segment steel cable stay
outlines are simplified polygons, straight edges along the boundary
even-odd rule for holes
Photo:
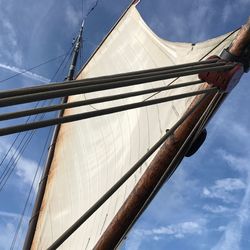
[[[0,192],[2,191],[3,187],[7,181],[9,177],[9,173],[13,172],[10,170],[13,169],[13,165],[14,167],[17,163],[20,157],[21,153],[23,153],[25,147],[26,149],[27,142],[29,141],[32,134],[26,133],[25,134],[17,148],[16,148],[14,153],[11,157],[8,162],[5,166],[1,174],[0,179]],[[4,184],[4,185],[1,184],[5,183]]]
[[[60,58],[65,56],[66,55],[68,54],[66,53],[63,54],[48,60],[44,62],[32,67],[22,71],[22,72],[17,73],[11,76],[4,79],[0,80],[0,83],[4,82],[8,80],[16,77],[20,75],[24,74],[40,67],[52,62],[55,61]]]
[[[9,161],[4,170],[1,174],[0,179],[0,192],[2,192],[7,182],[11,176],[15,169],[21,157],[27,148],[32,139],[36,132],[36,130],[32,130],[31,132],[29,131],[25,133],[20,143],[16,149],[16,150],[15,154],[13,154]],[[39,120],[41,120],[44,118],[46,114],[44,114],[40,116]],[[34,121],[38,118],[38,115],[36,115]]]
[[[99,110],[70,115],[56,118],[47,120],[44,120],[27,124],[21,124],[13,126],[0,129],[0,136],[7,135],[12,133],[16,133],[22,131],[26,131],[39,128],[60,124],[91,118],[119,112],[132,109],[144,107],[162,103],[179,99],[200,95],[206,93],[212,94],[218,91],[218,87],[211,87],[213,88],[195,91],[183,94],[155,99],[143,102],[137,102],[129,104],[118,106],[113,107]]]
[[[181,83],[169,86],[165,86],[156,88],[149,89],[138,91],[130,92],[122,94],[107,96],[80,101],[65,103],[60,104],[51,106],[38,108],[34,109],[30,109],[22,111],[0,114],[0,121],[11,119],[14,119],[30,115],[34,115],[36,114],[55,111],[57,110],[73,108],[88,105],[111,101],[118,100],[131,97],[134,97],[159,91],[169,90],[184,87],[190,86],[202,83],[204,82],[201,80],[196,80],[198,81],[194,81],[183,83]]]
[[[163,80],[172,78],[176,77],[192,75],[200,73],[210,71],[208,72],[213,72],[229,70],[233,68],[235,64],[234,63],[227,65],[205,68],[194,70],[184,71],[180,73],[172,73],[162,74],[154,76],[148,77],[144,77],[137,79],[132,79],[125,81],[120,81],[116,83],[109,83],[101,85],[86,86],[74,88],[67,90],[61,89],[63,90],[58,90],[50,92],[46,92],[31,94],[5,98],[0,99],[0,107],[4,107],[37,101],[42,100],[67,96],[72,95],[87,93],[124,87],[131,86],[139,84],[144,84],[149,82]]]
[[[210,93],[206,93],[196,104],[179,119],[171,129],[167,130],[164,136],[150,148],[148,152],[138,160],[136,164],[132,166],[130,170],[125,174],[95,203],[69,228],[46,250],[52,250],[56,249],[66,240],[96,211],[123,185],[144,163],[166,140],[169,136],[173,134],[178,127],[192,114],[207,97]],[[213,92],[216,93],[217,91]]]
[[[0,163],[0,167],[1,167],[7,158],[9,154],[10,154],[18,139],[21,135],[21,133],[18,133],[18,134],[13,141],[5,154],[2,159]],[[27,124],[28,122],[31,117],[28,117],[26,121]]]
[[[11,175],[15,169],[22,155],[25,151],[29,144],[33,138],[33,137],[37,131],[35,130],[30,131],[26,131],[23,136],[19,144],[16,148],[14,153],[9,160],[5,167],[0,176],[0,192],[2,191],[10,177],[11,177]],[[40,115],[42,116],[37,115],[34,117],[33,122],[40,121],[47,115],[45,114]],[[54,100],[50,100],[48,104],[51,104],[53,101]],[[30,115],[30,117],[28,119],[32,117]],[[27,122],[24,124],[28,124]],[[45,101],[44,104],[42,105],[45,105]]]
[[[169,180],[169,179],[175,171],[179,163],[185,155],[189,149],[190,144],[196,136],[198,131],[204,128],[204,126],[216,107],[218,103],[218,100],[220,100],[220,96],[218,97],[219,92],[217,92],[209,104],[197,123],[192,130],[189,135],[185,140],[170,164],[163,174],[153,191],[152,191],[150,195],[137,215],[126,231],[126,232],[121,239],[117,246],[121,243],[122,239],[126,236],[130,229],[134,224],[146,208],[147,206],[152,200],[165,182]]]
[[[236,29],[229,34],[224,38],[215,46],[213,48],[200,58],[198,62],[203,62],[202,60],[206,59],[206,57],[207,57],[217,48],[230,37],[235,34],[235,33],[241,29],[241,27],[240,27]],[[176,82],[179,78],[179,77],[175,79],[168,84],[170,85]],[[157,93],[156,93],[145,99],[146,100],[147,100],[153,97],[159,93],[161,93],[159,92]],[[209,62],[212,59],[208,59]]]
[[[40,163],[44,154],[47,143],[50,137],[50,134],[52,130],[52,128],[50,128],[50,130],[46,132],[48,133],[46,141],[44,147],[42,151],[41,157],[38,164],[30,190],[25,203],[19,223],[14,236],[13,240],[11,244],[11,248],[12,250],[15,246],[18,234],[23,221],[23,217],[27,208],[28,202],[30,198],[32,189],[35,183],[35,179],[36,179]],[[1,181],[0,188],[0,193],[4,186],[5,186],[7,181],[11,175],[15,168],[22,154],[25,150],[36,132],[36,130],[33,130],[30,135],[25,142],[20,152],[19,152],[8,170],[8,175],[5,180],[5,182],[3,178],[4,183],[2,182]],[[72,54],[73,48],[69,48],[71,49],[66,53],[64,58],[58,68],[54,74],[52,78],[53,79],[55,78],[65,62],[67,63],[66,61],[67,57],[68,57]],[[21,133],[19,133],[12,144],[13,144],[12,147],[14,147],[14,145]],[[51,99],[48,104],[51,105],[54,100],[55,99]],[[40,118],[40,120],[44,118],[46,114],[43,114]],[[8,155],[6,153],[6,155],[2,161],[3,163],[5,159],[6,159]],[[27,136],[29,132],[26,132],[23,139]],[[36,115],[35,119],[39,117]],[[9,152],[12,150],[10,149],[7,151]],[[68,58],[67,62],[68,60],[71,58]],[[30,119],[31,117],[27,118]],[[37,104],[38,105],[39,101]]]
[[[39,197],[38,195],[39,200],[38,201],[38,205],[36,206],[35,215],[39,212],[40,202],[40,200],[44,199],[43,198],[43,193],[41,196],[39,191]],[[32,237],[33,237],[34,233],[33,234],[31,233],[32,236],[30,236],[30,235],[26,238],[28,238],[28,241],[32,241]],[[52,151],[53,152],[49,155],[49,159],[53,157],[53,155],[54,151]],[[38,90],[35,90],[34,93],[38,93],[36,91]],[[63,115],[63,110],[62,112],[59,113]],[[32,224],[34,224],[33,221],[33,217],[32,220]],[[35,226],[36,224],[38,222],[35,222]],[[46,180],[44,183],[46,184]],[[47,161],[50,162],[50,160]],[[80,83],[83,84],[85,83]],[[55,86],[57,85],[52,85]],[[61,117],[64,118],[66,117]],[[37,209],[38,206],[38,211]],[[70,86],[69,88],[71,88]],[[41,91],[43,91],[42,89]],[[66,99],[65,97],[64,99]],[[58,124],[60,124],[59,122]],[[54,148],[52,149],[54,150]],[[76,84],[76,81],[75,82]],[[58,129],[59,131],[59,128]],[[56,139],[56,136],[55,137]],[[47,176],[46,177],[47,179]],[[44,188],[45,190],[45,187]],[[32,227],[31,228],[32,230]]]
[[[28,195],[25,202],[24,207],[22,211],[21,216],[19,220],[18,225],[15,232],[11,245],[10,249],[14,249],[21,226],[22,225],[24,216],[27,209],[28,203],[30,199],[32,193],[33,187],[34,189],[36,178],[37,180],[37,175],[39,171],[39,168],[44,157],[45,152],[47,144],[48,144],[49,140],[52,130],[52,128],[50,128],[50,130],[45,141],[44,148],[43,146],[42,153],[38,162],[37,163],[37,167],[31,184]]]
[[[14,147],[15,147],[15,151],[9,160],[5,167],[1,173],[0,180],[0,192],[2,191],[7,182],[14,170],[16,166],[17,165],[21,155],[25,150],[26,149],[35,133],[35,131],[31,131],[30,135],[28,130],[22,137],[17,146],[15,146],[16,143],[18,139],[21,135],[21,132],[17,135],[8,150],[4,156],[1,161],[0,166],[3,165],[3,164]],[[56,71],[53,76],[52,79],[54,79],[66,61],[67,58],[71,53],[72,48],[70,48],[65,55],[61,63]],[[31,116],[29,116],[26,121],[26,125],[28,123],[31,118]],[[35,110],[38,106],[40,102],[37,102],[34,108]],[[52,104],[53,100],[54,99],[50,100],[48,104]],[[38,117],[38,115],[36,115],[33,121],[35,121]],[[40,116],[40,120],[44,118],[44,115]],[[46,100],[45,102],[44,100],[42,106],[46,104]],[[21,149],[19,153],[19,151],[20,147]]]
[[[167,102],[168,101],[175,100],[175,98],[180,99],[180,98],[184,98],[190,95],[192,96],[195,95],[204,93],[204,91],[205,90],[201,90],[201,91],[192,92],[186,94],[183,94],[175,96],[165,98]],[[6,181],[10,175],[13,171],[15,167],[16,164],[13,164],[16,162],[13,162],[6,173],[4,171],[4,176],[2,175],[0,179],[0,184],[2,184],[2,183],[6,177],[7,175],[7,177]],[[88,99],[86,105],[89,104]],[[207,92],[211,90],[206,90],[205,92]],[[2,186],[1,188],[0,190],[2,190]],[[216,88],[213,89],[216,90]],[[5,180],[4,184],[6,182]],[[44,108],[39,108],[42,109]],[[65,105],[67,105],[66,103]]]
[[[1,167],[5,160],[8,156],[10,152],[13,148],[18,139],[21,134],[19,133],[15,138],[12,143],[8,150],[2,159],[0,163],[0,167]],[[52,81],[56,78],[56,76],[60,70],[64,63],[67,57],[70,55],[72,48],[70,48],[67,52],[66,54],[65,52],[65,56],[62,61],[57,70],[54,74],[52,78],[51,77]],[[16,77],[16,76],[21,74],[22,73],[17,73],[19,74],[16,74],[10,77],[12,78]],[[34,108],[35,110],[39,104],[39,102],[37,102]],[[26,123],[28,122],[31,117],[28,117],[26,121]],[[38,67],[36,66],[32,68]],[[28,70],[30,69],[26,70],[26,71],[30,71]]]
[[[56,90],[71,89],[75,87],[89,87],[95,85],[104,85],[108,83],[112,83],[130,80],[134,80],[142,78],[146,78],[147,81],[149,76],[150,77],[158,76],[163,74],[180,73],[184,71],[188,71],[198,69],[204,69],[206,72],[206,68],[228,65],[233,65],[233,63],[229,63],[225,61],[219,61],[219,63],[217,59],[212,59],[206,61],[176,65],[167,67],[151,69],[132,72],[97,77],[78,80],[73,80],[65,82],[60,82],[30,87],[5,91],[0,91],[0,98],[13,97],[15,96],[26,95],[34,93],[47,92],[45,91]],[[159,80],[165,80],[161,78],[160,78]],[[112,84],[110,88],[113,86]]]
[[[18,145],[15,146],[16,143],[18,139],[21,135],[21,131],[15,138],[3,158],[1,162],[1,166],[3,166],[3,164],[7,159],[12,150],[14,151],[12,155],[8,160],[0,174],[0,185],[3,178],[4,179],[6,175],[6,172],[8,172],[10,167],[15,161],[18,156],[18,152],[20,148],[22,148],[26,141],[27,140],[26,137],[29,136],[29,132],[24,133],[18,144]],[[26,119],[25,124],[26,124],[30,121],[32,117],[30,116]],[[35,108],[38,107],[39,103],[38,101],[35,106]],[[36,119],[36,118],[35,116],[33,119],[33,123]]]

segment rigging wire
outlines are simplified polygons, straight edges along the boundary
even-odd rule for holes
[[[235,33],[241,29],[241,27],[238,28],[233,31],[227,36],[223,39],[208,52],[202,57],[198,60],[201,61],[204,59],[217,48],[225,41],[231,36],[235,34]],[[156,93],[155,93],[151,95],[152,96],[146,98],[144,101],[145,101],[152,98],[153,97],[160,93],[160,92]],[[169,83],[169,85],[173,84],[175,82],[179,79],[179,77],[175,79]]]
[[[29,133],[30,132],[26,133],[25,134],[22,138],[19,144],[15,149],[14,152],[8,162],[5,166],[2,172],[1,171],[0,180],[0,187],[2,183],[6,176],[8,175],[9,171],[14,163],[19,154],[19,150],[20,148],[22,149],[24,145],[25,145],[27,140],[27,135],[29,139]],[[30,118],[29,116],[28,120]],[[36,119],[32,120],[35,121],[35,120]],[[1,192],[1,188],[0,190]]]
[[[98,5],[99,1],[100,0],[96,0],[93,6],[94,7],[91,7],[86,16],[85,19],[92,13],[90,12],[93,12]]]
[[[132,166],[128,172],[123,175],[102,197],[93,204],[85,213],[62,234],[50,246],[47,250],[52,250],[56,249],[66,240],[96,211],[129,179],[141,166],[166,140],[169,136],[173,134],[176,129],[192,114],[207,97],[209,94],[207,93],[187,112],[177,121],[171,129],[166,131],[165,135],[152,146],[145,155],[141,158]]]
[[[213,111],[217,103],[216,99],[217,99],[219,93],[217,92],[214,97],[210,102],[204,113],[202,115],[180,148],[168,167],[165,171],[155,187],[152,191],[150,195],[147,199],[138,213],[124,234],[123,239],[124,239],[129,231],[129,230],[134,224],[138,218],[143,212],[162,186],[172,175],[178,166],[178,165],[180,161],[188,150],[189,148],[188,146],[197,133],[198,133],[199,129],[203,128],[205,120],[207,119],[207,116],[211,116],[211,108]]]
[[[0,167],[1,167],[5,160],[8,156],[15,145],[15,144],[20,136],[21,134],[20,132],[15,138],[10,146],[8,150],[3,157],[0,163]],[[59,66],[57,70],[54,75],[53,75],[51,79],[53,80],[51,81],[53,81],[60,70],[60,69],[65,61],[68,56],[69,58],[69,56],[72,52],[72,48],[70,48],[65,54],[65,56],[62,62]],[[13,74],[12,78],[20,74],[22,73],[19,73],[14,75]],[[26,121],[27,124],[28,122],[31,117],[28,117]],[[36,108],[38,106],[39,102],[37,102],[36,106],[33,108]],[[32,68],[38,67],[36,66]],[[28,69],[27,71],[29,71]]]
[[[52,90],[39,93],[26,94],[10,97],[0,99],[0,107],[4,107],[14,105],[26,103],[53,98],[62,97],[72,95],[87,93],[112,89],[125,87],[157,81],[165,79],[169,79],[180,76],[187,76],[209,71],[210,72],[214,72],[228,70],[232,69],[235,65],[234,63],[230,63],[220,66],[221,64],[219,63],[214,65],[210,66],[203,65],[198,67],[193,67],[193,69],[175,70],[170,71],[168,70],[161,72],[160,74],[152,73],[147,76],[145,76],[130,78],[127,80],[121,80],[117,82],[100,84],[95,84],[91,86],[85,86],[83,85],[88,81],[84,80],[78,80],[77,83],[84,86],[79,87],[73,87],[71,83],[65,83],[67,88],[65,89],[61,86],[62,89],[52,91]]]
[[[0,121],[11,119],[14,119],[30,115],[34,115],[36,114],[55,111],[63,109],[66,109],[78,107],[94,104],[123,99],[147,94],[159,91],[165,91],[173,89],[179,88],[196,85],[197,84],[204,83],[204,81],[200,80],[195,81],[176,84],[174,85],[155,88],[138,91],[130,92],[122,94],[113,95],[100,97],[91,99],[85,99],[87,100],[65,103],[63,103],[51,106],[43,107],[34,109],[30,109],[22,111],[0,114]]]
[[[25,150],[26,149],[35,133],[36,132],[32,132],[26,140],[24,143],[24,141],[27,136],[29,132],[26,132],[16,148],[17,151],[21,146],[21,150],[20,152],[16,151],[12,156],[1,174],[0,179],[0,192],[2,191],[7,182],[14,170],[19,160],[21,155]],[[62,61],[58,68],[52,77],[52,79],[54,79],[60,70],[65,61],[67,64],[73,49],[72,46],[65,54],[65,56]],[[1,166],[10,153],[12,149],[13,149],[18,138],[21,134],[20,132],[16,137],[8,150],[4,156],[1,162],[0,166]],[[27,118],[26,124],[30,120],[31,116]],[[50,100],[48,104],[52,104],[53,100]],[[38,101],[35,108],[38,106],[39,102]],[[44,118],[43,114],[40,119]],[[38,114],[34,119],[38,118]],[[45,103],[42,105],[45,105],[46,101],[42,103]],[[66,62],[67,57],[68,59]],[[17,154],[15,153],[18,152]]]
[[[78,80],[73,80],[69,82],[62,84],[62,82],[53,83],[49,84],[29,87],[18,89],[14,89],[6,91],[0,91],[0,98],[12,97],[26,94],[30,94],[39,92],[43,92],[51,90],[67,89],[68,88],[79,87],[83,85],[85,86],[100,85],[110,83],[120,82],[122,80],[135,80],[135,77],[139,78],[140,77],[158,76],[159,74],[168,73],[179,73],[185,70],[199,69],[203,69],[207,67],[214,67],[222,65],[226,65],[226,63],[222,61],[217,62],[219,61],[215,59],[199,62],[195,62],[183,64],[164,67],[150,69],[130,72],[110,75],[106,76],[102,76],[84,79]]]
[[[45,127],[49,126],[71,122],[105,115],[123,111],[137,108],[144,107],[175,100],[198,95],[206,93],[213,93],[219,89],[216,87],[211,87],[213,88],[200,90],[178,95],[165,97],[147,101],[145,102],[137,102],[109,108],[81,113],[65,116],[47,120],[44,120],[27,124],[21,124],[14,126],[3,128],[0,129],[0,134],[1,136],[19,132],[24,131]]]
[[[45,153],[46,147],[48,145],[49,139],[51,135],[52,129],[52,127],[51,127],[47,136],[42,152],[41,156],[37,164],[37,166],[32,182],[28,195],[26,199],[25,204],[20,217],[19,222],[14,235],[11,245],[10,249],[13,250],[15,246],[20,229],[22,225],[24,216],[27,208],[30,197],[34,188],[36,178],[39,171],[40,166]]]
[[[11,76],[4,79],[0,80],[0,84],[1,83],[13,78],[28,72],[30,72],[35,69],[47,64],[52,62],[68,54],[66,53],[63,54],[48,60],[44,62],[32,67],[22,71],[22,72],[17,73]]]
[[[8,162],[12,164],[10,164],[7,165],[8,169],[6,169],[5,173],[2,173],[0,177],[0,192],[2,192],[2,191],[6,185],[7,182],[11,176],[15,169],[23,153],[24,153],[33,137],[34,136],[36,131],[34,130],[32,130],[29,134],[29,135],[26,132],[26,135],[22,138],[25,138],[28,135],[28,136],[26,139],[21,147],[20,152],[18,147],[16,153],[16,154],[11,157],[13,158]],[[40,118],[39,120],[41,121],[45,116],[47,114],[43,114]],[[12,163],[11,162],[12,159]]]

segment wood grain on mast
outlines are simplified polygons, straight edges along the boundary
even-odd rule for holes
[[[94,249],[99,250],[116,248],[128,231],[131,226],[135,221],[148,203],[148,198],[151,196],[164,174],[168,169],[182,145],[205,111],[213,98],[222,98],[217,102],[220,103],[227,95],[226,93],[221,96],[209,95],[206,99],[195,112],[187,118],[185,122],[179,127],[160,149],[143,175],[129,196],[97,243]],[[235,40],[234,40],[229,49],[230,53],[236,56],[240,56],[248,45],[250,44],[250,18],[247,23],[241,29]],[[197,96],[190,105],[189,110],[205,96]],[[209,88],[209,84],[205,84],[201,87],[204,89]],[[183,158],[184,154],[180,157]],[[172,171],[168,174],[171,175]],[[178,164],[174,167],[176,168]]]

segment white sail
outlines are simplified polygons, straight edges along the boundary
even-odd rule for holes
[[[182,115],[188,107],[193,98],[189,98],[148,107],[118,113],[62,125],[59,134],[53,160],[33,242],[32,249],[46,249],[86,211],[125,173],[131,168],[164,133],[166,129],[170,128]],[[156,36],[144,22],[135,7],[133,5],[77,77],[79,79],[145,69],[155,68],[197,61],[209,55],[218,54],[231,43],[236,34],[229,36],[229,34],[204,42],[193,45],[189,43],[176,43],[163,40]],[[62,245],[59,249],[92,249],[134,187],[152,159],[152,156],[117,192]],[[66,110],[64,116],[68,115],[125,104],[137,101],[162,97],[195,90],[200,86],[195,85],[190,87],[161,92],[156,95],[147,95],[121,100]],[[77,101],[116,93],[129,92],[188,81],[197,79],[196,75],[189,77],[183,77],[175,81],[169,80],[155,82],[118,89],[73,96],[69,97],[69,102]]]

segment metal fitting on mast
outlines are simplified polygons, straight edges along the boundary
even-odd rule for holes
[[[71,62],[69,70],[68,75],[66,78],[67,81],[73,80],[74,78],[75,71],[78,58],[79,53],[81,46],[82,40],[83,28],[84,24],[84,20],[83,20],[78,37],[77,37],[75,42],[74,44],[74,48]]]

